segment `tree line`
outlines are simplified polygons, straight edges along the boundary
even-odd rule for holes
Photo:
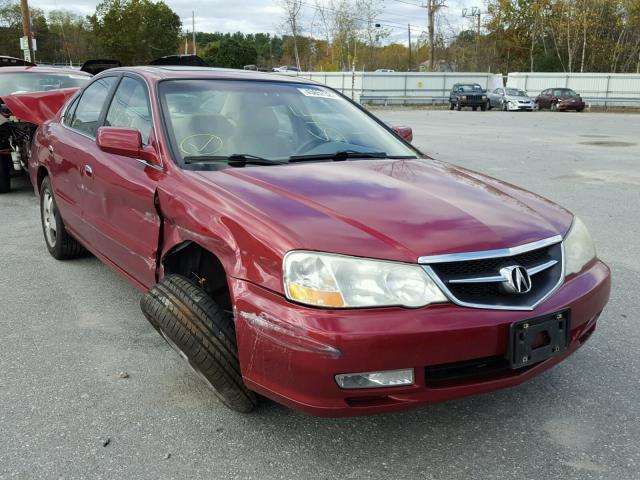
[[[270,68],[282,65],[296,66],[302,70],[332,71],[390,69],[399,71],[438,70],[507,72],[512,71],[640,72],[640,0],[488,0],[480,13],[480,24],[473,18],[469,23],[451,22],[454,7],[445,0],[430,0],[426,3],[434,8],[429,16],[416,6],[416,16],[407,27],[387,20],[393,4],[382,0],[273,0],[283,8],[278,36],[267,33],[197,33],[195,46],[200,56],[211,66],[238,68],[248,65]],[[81,16],[65,10],[54,10],[45,14],[41,9],[31,8],[32,29],[37,41],[36,60],[48,63],[78,64],[90,58],[114,58],[126,65],[144,64],[161,56],[184,52],[185,42],[189,51],[193,51],[192,39],[184,37],[180,18],[165,2],[151,0],[103,0],[91,16]],[[22,22],[18,0],[0,0],[0,54],[21,57],[18,40],[22,35]],[[430,27],[426,24],[427,17],[433,21]]]

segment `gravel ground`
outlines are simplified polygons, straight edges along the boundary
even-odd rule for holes
[[[0,285],[3,302],[0,312],[0,479],[73,478],[368,479],[640,479],[640,367],[639,352],[640,228],[640,116],[616,114],[462,112],[383,109],[376,112],[388,122],[413,126],[416,144],[435,157],[475,169],[531,189],[572,209],[589,225],[601,256],[613,269],[614,285],[611,301],[589,343],[567,361],[526,384],[513,388],[402,413],[347,419],[312,418],[269,402],[246,417],[226,410],[156,334],[140,312],[138,292],[115,273],[92,257],[61,264],[46,253],[39,224],[38,207],[26,182],[15,192],[0,197],[0,242],[4,248],[0,261]]]

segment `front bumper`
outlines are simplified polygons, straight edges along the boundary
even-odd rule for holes
[[[560,102],[557,104],[558,110],[583,110],[586,106],[587,105],[583,102]]]
[[[361,415],[398,410],[489,391],[522,383],[560,362],[580,347],[594,331],[597,320],[609,298],[610,274],[608,266],[596,260],[583,272],[568,279],[558,291],[533,311],[504,311],[467,308],[450,304],[434,305],[419,309],[386,308],[351,310],[321,310],[293,304],[281,296],[250,283],[236,279],[230,279],[236,310],[236,330],[243,379],[249,388],[284,405],[316,415],[327,416]],[[500,359],[506,355],[510,325],[514,322],[551,313],[566,308],[571,308],[571,333],[569,349],[561,354],[534,365],[517,370],[499,369],[465,377],[461,380],[430,377],[431,367],[488,359]],[[374,389],[346,390],[339,388],[334,379],[335,374],[399,369],[414,368],[415,383],[411,386]]]
[[[524,104],[518,103],[517,104],[509,103],[507,105],[507,110],[510,111],[531,111],[535,110],[535,104],[532,102],[528,104]]]

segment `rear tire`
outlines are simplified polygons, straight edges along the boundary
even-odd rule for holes
[[[248,413],[254,409],[258,402],[258,397],[245,386],[241,374],[232,316],[224,312],[205,291],[181,275],[172,274],[167,276],[144,296],[141,301],[141,308],[145,316],[167,342],[188,364],[195,372],[214,392],[224,405],[233,410],[243,413]]]
[[[45,177],[40,188],[40,200],[41,220],[45,242],[48,250],[51,255],[58,260],[64,260],[76,258],[83,255],[87,252],[82,245],[66,231],[63,221],[57,208],[49,177]]]
[[[450,102],[449,110],[454,110],[454,106],[455,106],[453,102]]]
[[[4,155],[0,155],[0,193],[6,193],[10,192],[11,188],[11,176],[12,164],[10,156]]]

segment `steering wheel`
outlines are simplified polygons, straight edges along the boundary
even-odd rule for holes
[[[195,134],[186,137],[180,142],[179,147],[180,150],[184,155],[195,156],[215,155],[221,149],[224,143],[222,138],[214,134]]]
[[[332,142],[342,142],[347,143],[345,136],[338,130],[332,127],[328,127],[312,121],[306,121],[307,125],[315,127],[316,132],[310,128],[306,128],[307,131],[313,138],[304,144],[295,151],[295,156],[322,144]]]

